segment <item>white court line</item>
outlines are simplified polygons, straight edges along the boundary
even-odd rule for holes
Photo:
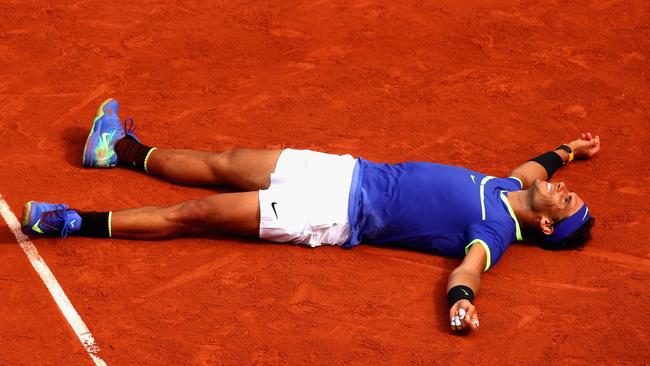
[[[86,351],[97,366],[106,366],[106,363],[98,355],[100,348],[96,345],[93,337],[86,325],[76,311],[68,298],[45,262],[39,254],[36,248],[26,235],[22,234],[20,223],[9,207],[6,201],[0,196],[0,214],[4,219],[21,247],[27,256],[31,264],[38,274],[46,286],[61,311],[81,342]]]

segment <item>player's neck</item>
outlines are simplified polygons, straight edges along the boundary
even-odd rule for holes
[[[531,206],[527,196],[528,196],[528,190],[520,190],[516,191],[512,191],[507,194],[507,198],[514,213],[517,218],[518,222],[524,226],[529,226],[535,221]]]

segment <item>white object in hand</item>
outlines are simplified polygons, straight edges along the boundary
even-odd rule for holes
[[[459,314],[458,316],[460,320],[463,320],[465,317],[466,313],[465,309],[461,308],[460,310],[459,308],[458,314]]]
[[[454,326],[458,326],[460,325],[460,321],[458,317],[459,316],[454,316],[451,321],[451,325]]]

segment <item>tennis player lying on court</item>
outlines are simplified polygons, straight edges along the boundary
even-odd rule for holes
[[[311,151],[287,149],[270,151],[237,149],[217,153],[187,150],[156,149],[142,144],[133,133],[133,121],[127,118],[123,126],[118,117],[118,102],[110,98],[100,105],[83,153],[83,166],[93,168],[111,168],[119,165],[130,166],[178,184],[197,186],[228,185],[239,188],[242,192],[218,194],[168,207],[144,207],[112,212],[80,211],[64,205],[31,201],[25,204],[21,226],[25,233],[153,240],[215,232],[240,234],[277,242],[292,242],[311,246],[334,245],[350,248],[361,243],[405,247],[463,259],[461,264],[449,276],[448,284],[451,330],[478,329],[480,323],[472,300],[480,288],[480,274],[496,264],[510,243],[522,240],[524,231],[547,249],[565,249],[581,247],[589,239],[594,220],[583,200],[563,183],[551,183],[547,181],[557,169],[574,159],[589,159],[600,150],[599,137],[586,132],[578,139],[526,162],[512,171],[509,178],[498,178],[458,167],[422,162],[391,164],[376,163],[347,155],[332,155]]]

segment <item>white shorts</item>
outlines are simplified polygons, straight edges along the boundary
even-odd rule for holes
[[[276,242],[291,242],[308,245],[313,247],[325,244],[332,245],[342,245],[351,234],[348,216],[348,201],[353,172],[356,161],[351,155],[335,155],[306,150],[285,149],[279,157],[275,170],[271,175],[271,183],[268,189],[259,191],[260,217],[259,238]]]

